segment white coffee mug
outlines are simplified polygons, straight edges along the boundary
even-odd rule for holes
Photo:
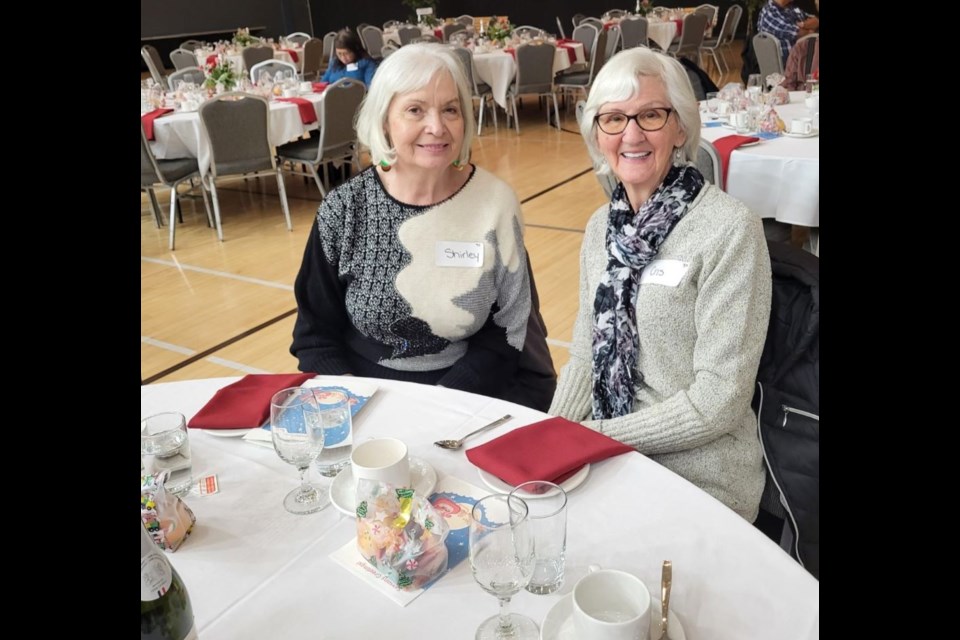
[[[304,81],[299,83],[299,91],[302,93],[307,93],[312,92],[313,86],[312,88],[312,83],[308,81]]]
[[[819,94],[814,94],[804,99],[805,105],[809,110],[814,111],[819,111]]]
[[[582,578],[573,588],[573,618],[578,640],[649,640],[650,616],[651,601],[649,592],[643,582],[634,575],[619,570],[598,570]]]
[[[372,480],[393,485],[397,487],[410,487],[410,472],[408,452],[407,446],[400,440],[392,438],[381,438],[371,440],[355,445],[351,457],[351,462],[353,477],[357,483],[361,480]]]
[[[287,88],[283,90],[283,97],[288,98],[292,98],[297,96],[297,92],[295,89]]]
[[[807,135],[812,133],[812,119],[808,118],[800,118],[791,120],[791,133],[801,135]]]

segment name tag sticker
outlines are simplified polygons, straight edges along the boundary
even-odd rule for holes
[[[442,267],[460,267],[477,268],[482,267],[484,245],[480,242],[469,242],[437,241],[436,246],[436,265]]]
[[[349,71],[357,71],[359,67],[357,63],[348,63],[346,66],[346,70]]]
[[[640,284],[656,284],[664,286],[676,287],[680,282],[687,271],[689,267],[689,262],[674,260],[662,259],[664,260],[652,260],[644,269],[640,278]]]

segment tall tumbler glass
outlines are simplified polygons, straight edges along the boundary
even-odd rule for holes
[[[314,462],[314,469],[324,477],[334,477],[345,467],[349,465],[353,448],[352,429],[352,415],[350,401],[348,395],[340,391],[319,388],[314,391],[318,412],[324,435],[323,450]]]
[[[544,481],[530,481],[517,486],[510,495],[522,498],[528,504],[528,516],[533,532],[535,544],[535,566],[533,576],[525,588],[529,592],[537,594],[549,594],[558,590],[562,585],[564,576],[567,513],[567,497],[565,491],[555,483]]]

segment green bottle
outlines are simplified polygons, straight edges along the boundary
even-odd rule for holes
[[[164,554],[149,535],[141,522],[141,640],[196,640],[197,636],[191,603],[186,589],[181,579]]]

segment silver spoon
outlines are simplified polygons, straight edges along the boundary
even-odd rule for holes
[[[668,560],[663,562],[661,588],[661,627],[662,631],[659,640],[670,640],[668,633],[668,618],[670,594],[672,585],[672,562]]]
[[[450,450],[459,450],[467,439],[475,435],[500,425],[513,418],[508,414],[474,431],[467,434],[458,440],[442,440],[434,442],[435,446]]]

